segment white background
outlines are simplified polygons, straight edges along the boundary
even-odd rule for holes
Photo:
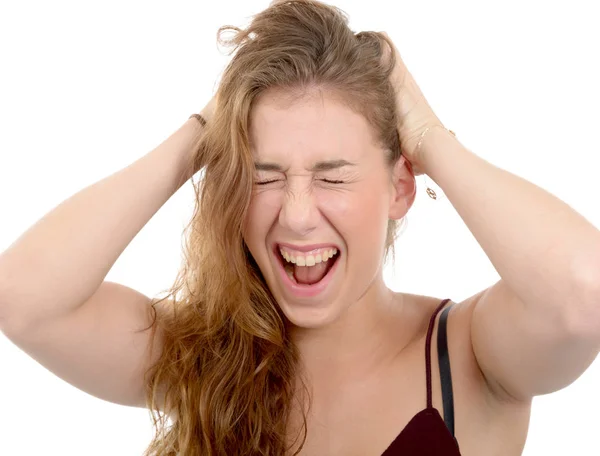
[[[157,146],[209,100],[229,57],[218,51],[215,38],[219,25],[244,25],[249,17],[267,7],[270,1],[117,1],[89,2],[56,0],[0,3],[0,252],[54,206],[86,186],[128,165]],[[600,227],[600,192],[597,186],[600,63],[599,58],[600,29],[594,2],[579,0],[568,2],[524,1],[483,2],[474,0],[364,1],[340,0],[334,3],[348,13],[353,30],[387,30],[435,111],[466,147],[489,161],[527,179],[557,195]],[[57,378],[0,335],[0,455],[20,456],[41,454],[62,455],[140,455],[152,436],[148,411],[115,405],[90,396]],[[408,217],[408,225],[399,242],[395,277],[388,271],[385,278],[393,289],[460,300],[492,284],[499,276],[447,199],[435,202],[427,197],[421,176],[418,197]],[[600,364],[597,360],[575,383],[554,394],[535,398],[525,455],[599,455]],[[191,212],[193,192],[189,182],[164,205],[120,257],[106,278],[127,285],[151,296],[172,284],[180,261],[181,231]]]

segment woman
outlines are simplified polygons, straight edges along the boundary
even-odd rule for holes
[[[558,390],[579,377],[598,352],[598,248],[599,232],[570,208],[532,184],[487,163],[463,147],[434,114],[386,34],[352,33],[339,10],[316,2],[296,1],[275,3],[230,40],[239,49],[224,75],[216,98],[202,112],[201,122],[191,118],[168,144],[191,144],[174,164],[172,149],[163,146],[125,170],[71,198],[3,253],[0,264],[5,278],[26,264],[28,250],[62,231],[69,264],[53,270],[53,277],[84,276],[81,286],[56,288],[51,297],[26,296],[26,283],[2,282],[3,329],[9,338],[87,391],[111,401],[164,412],[154,424],[163,428],[145,454],[270,455],[431,455],[520,454],[526,435],[532,396]],[[382,268],[388,253],[392,254],[398,221],[405,217],[415,198],[415,176],[425,173],[439,184],[503,278],[495,285],[461,302],[393,292],[383,283]],[[122,328],[144,327],[149,300],[128,288],[101,281],[123,249],[160,206],[186,179],[201,169],[197,205],[188,233],[185,265],[167,299],[155,301],[152,331],[125,332]],[[91,355],[108,335],[123,361],[110,378],[89,375],[92,363],[70,363],[59,355],[64,347]],[[68,247],[68,232],[89,233],[88,244]],[[147,376],[132,368],[148,345]],[[87,208],[112,208],[93,219]]]

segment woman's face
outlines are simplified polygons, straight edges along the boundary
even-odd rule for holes
[[[381,268],[384,251],[388,219],[399,219],[405,214],[414,197],[414,178],[400,160],[392,172],[385,162],[386,152],[377,144],[365,118],[329,96],[318,94],[290,103],[278,92],[271,91],[261,94],[252,111],[250,139],[256,170],[252,198],[244,229],[244,239],[281,309],[293,325],[306,328],[322,327],[334,321],[382,279]]]

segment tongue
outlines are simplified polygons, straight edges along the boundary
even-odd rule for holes
[[[299,284],[313,284],[318,282],[323,279],[327,272],[329,268],[333,263],[335,261],[335,257],[329,259],[325,262],[318,263],[313,266],[298,266],[294,265],[293,273],[296,280]]]

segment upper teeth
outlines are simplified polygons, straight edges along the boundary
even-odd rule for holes
[[[280,252],[287,262],[290,262],[299,266],[313,266],[318,263],[326,261],[337,253],[337,248],[321,249],[317,249],[309,253],[297,252],[291,252],[280,248]]]

